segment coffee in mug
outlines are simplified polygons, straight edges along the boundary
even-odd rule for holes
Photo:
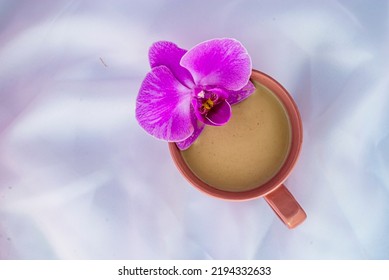
[[[302,144],[302,123],[298,109],[291,96],[276,80],[261,72],[253,69],[251,79],[257,90],[245,100],[232,106],[232,117],[226,125],[218,127],[212,126],[206,126],[201,134],[197,139],[188,149],[183,151],[179,150],[175,143],[169,143],[170,152],[178,169],[189,182],[201,191],[214,197],[236,201],[263,197],[282,221],[291,229],[305,221],[306,213],[285,186],[284,182],[292,171],[298,158]]]

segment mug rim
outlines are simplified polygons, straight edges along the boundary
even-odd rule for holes
[[[254,69],[252,69],[250,80],[255,81],[269,89],[272,93],[276,95],[278,99],[282,104],[288,116],[291,133],[291,141],[289,151],[285,161],[276,175],[266,182],[252,189],[248,190],[235,192],[231,191],[221,190],[209,185],[196,176],[185,162],[177,145],[173,142],[168,143],[169,147],[170,153],[176,166],[182,175],[194,186],[201,191],[211,196],[223,199],[232,200],[245,200],[252,199],[264,196],[273,191],[283,184],[295,166],[301,150],[303,137],[301,116],[294,100],[284,87],[272,77],[264,73]]]

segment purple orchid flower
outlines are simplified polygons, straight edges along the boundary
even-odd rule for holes
[[[146,76],[139,91],[136,104],[136,117],[140,125],[150,134],[160,139],[176,143],[181,150],[187,149],[199,136],[205,125],[221,126],[227,123],[231,116],[231,105],[240,102],[254,92],[255,88],[249,79],[251,74],[251,60],[246,50],[240,42],[234,39],[224,38],[226,39],[214,39],[200,43],[188,51],[180,48],[172,42],[162,41],[154,43],[149,50],[149,57],[151,70]]]

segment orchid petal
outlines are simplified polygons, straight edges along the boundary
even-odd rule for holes
[[[194,128],[194,130],[193,134],[184,140],[176,143],[177,147],[181,150],[184,150],[189,148],[195,141],[198,138],[205,126],[204,124],[197,120],[196,116],[192,114],[192,124]]]
[[[215,106],[210,110],[206,116],[206,124],[216,126],[220,126],[226,124],[229,120],[231,116],[231,108],[230,104],[226,101],[225,100]]]
[[[150,134],[157,138],[172,142],[181,141],[192,135],[194,128],[191,121],[191,91],[179,82],[172,73],[166,66],[159,66],[152,69],[147,75],[140,88],[136,103],[136,117],[140,125]]]
[[[155,43],[150,47],[149,52],[149,59],[151,68],[158,67],[156,66],[164,65],[169,68],[178,81],[179,81],[184,85],[190,88],[192,88],[194,85],[193,79],[189,71],[180,65],[180,61],[182,57],[187,51],[178,47],[177,45],[171,42],[165,41],[160,41]]]
[[[251,59],[246,50],[240,42],[234,39],[224,38],[226,39],[215,39],[203,42],[197,45],[183,55],[180,64],[187,69],[188,69],[192,76],[196,85],[200,85],[204,86],[209,85],[213,85],[235,91],[240,89],[246,85],[251,74]]]
[[[255,88],[254,84],[250,81],[248,81],[248,83],[241,89],[237,91],[230,91],[227,100],[227,102],[231,105],[238,103],[242,101],[251,95],[255,90]]]

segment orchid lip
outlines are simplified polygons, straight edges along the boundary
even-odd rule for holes
[[[192,105],[196,116],[199,121],[205,124],[213,126],[218,126],[223,125],[227,123],[231,116],[231,108],[229,103],[227,102],[226,97],[228,97],[222,89],[212,88],[212,90],[203,90],[198,93],[192,100]]]

